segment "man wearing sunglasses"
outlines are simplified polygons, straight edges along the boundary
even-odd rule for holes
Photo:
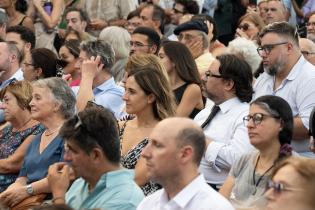
[[[279,22],[268,25],[264,28],[259,35],[260,41],[260,46],[257,50],[262,59],[265,72],[257,79],[254,88],[255,92],[254,99],[255,99],[263,95],[275,95],[284,98],[290,105],[293,112],[294,120],[294,126],[293,139],[292,143],[294,150],[304,155],[311,155],[308,146],[308,123],[310,114],[312,109],[315,105],[315,90],[314,86],[315,82],[315,67],[306,60],[302,55],[299,47],[297,30],[294,27],[285,22]]]

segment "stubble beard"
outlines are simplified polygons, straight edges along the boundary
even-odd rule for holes
[[[276,62],[272,65],[264,67],[265,72],[272,76],[274,76],[278,73],[281,72],[284,66],[285,62],[283,58],[281,57],[283,56],[279,56]]]

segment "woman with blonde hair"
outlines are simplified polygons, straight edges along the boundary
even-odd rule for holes
[[[135,169],[135,181],[142,189],[145,195],[151,194],[158,189],[157,185],[149,181],[145,163],[143,159],[140,155],[143,148],[147,145],[149,140],[148,137],[156,124],[160,121],[175,114],[176,107],[174,97],[169,83],[164,73],[155,66],[150,64],[142,67],[129,69],[125,87],[125,93],[123,98],[126,103],[126,112],[135,116],[132,120],[128,120],[120,122],[121,153],[122,157],[121,162],[123,166],[129,169]]]
[[[238,29],[237,27],[235,36],[238,37],[243,37],[247,39],[253,40],[257,40],[257,36],[258,34],[262,29],[265,25],[262,18],[256,13],[247,13],[239,19]]]

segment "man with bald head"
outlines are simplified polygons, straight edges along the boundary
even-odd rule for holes
[[[299,41],[299,45],[301,52],[307,61],[308,61],[312,64],[315,65],[315,43],[312,41],[308,39],[304,38],[300,38]]]
[[[191,120],[186,118],[169,118],[158,123],[151,133],[149,143],[142,152],[142,155],[146,161],[147,170],[151,180],[162,185],[162,189],[147,197],[138,206],[137,210],[148,209],[154,210],[167,209],[190,209],[225,210],[233,209],[230,203],[207,184],[202,174],[199,174],[198,169],[199,165],[205,149],[205,137],[202,130],[199,125],[195,123]]]

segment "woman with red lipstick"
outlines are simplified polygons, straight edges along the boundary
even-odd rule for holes
[[[280,160],[292,154],[292,149],[290,145],[293,131],[293,118],[291,109],[288,103],[283,99],[277,96],[261,96],[251,103],[249,114],[248,116],[244,117],[244,123],[247,127],[251,144],[257,149],[255,152],[242,156],[233,166],[227,179],[220,190],[220,193],[227,198],[231,200],[235,207],[250,207],[263,205],[265,201],[263,198],[266,184],[276,163]]]

